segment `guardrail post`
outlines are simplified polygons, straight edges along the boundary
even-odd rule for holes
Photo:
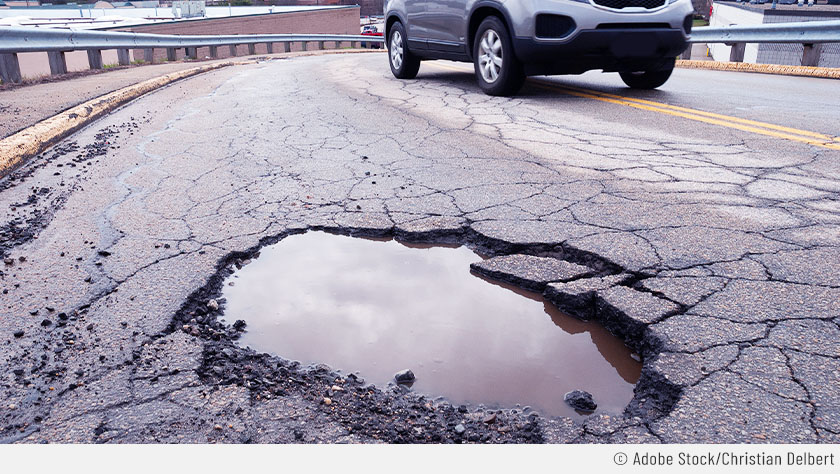
[[[102,53],[100,49],[91,49],[87,51],[88,60],[90,69],[103,69]]]
[[[166,48],[167,53],[167,61],[176,61],[177,58],[176,53],[176,48]]]
[[[291,42],[285,41],[287,42],[283,42],[284,48],[284,52],[287,53],[291,52]]]
[[[117,51],[118,61],[119,65],[129,65],[131,61],[130,60],[130,54],[128,49],[120,48],[122,49],[117,49]]]
[[[690,60],[691,58],[692,48],[693,44],[689,43],[686,49],[681,53],[680,58],[681,59],[686,60]]]
[[[18,58],[16,53],[0,53],[0,76],[4,83],[20,83],[22,79],[21,76]]]
[[[186,57],[189,59],[197,59],[197,47],[187,47],[186,49],[185,47]]]
[[[67,74],[67,67],[65,53],[64,51],[48,51],[48,57],[50,69],[52,75]]]
[[[209,54],[211,58],[217,58],[218,56],[218,51],[217,46],[210,46],[209,49]]]
[[[144,60],[149,63],[153,63],[154,61],[154,48],[144,48]]]
[[[269,42],[270,43],[266,43],[266,48],[267,54],[273,54],[273,43]]]
[[[318,50],[324,50],[325,48],[325,42],[323,41],[318,41]]]
[[[256,45],[252,43],[251,43],[247,45],[248,47],[248,54],[251,55],[255,55],[256,53],[256,49],[255,47]]]
[[[237,56],[237,45],[233,44],[228,46],[230,47],[229,48],[230,56]]]
[[[308,49],[308,44],[306,41],[302,41],[301,44],[301,50],[303,51],[307,51]]]
[[[816,43],[812,44],[803,44],[804,48],[801,66],[813,66],[815,67],[819,65],[819,63],[822,47],[822,43]]]
[[[730,59],[728,59],[732,62],[743,62],[744,59],[746,43],[736,43],[732,44],[731,43]]]

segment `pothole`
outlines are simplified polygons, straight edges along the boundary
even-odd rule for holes
[[[417,378],[411,389],[433,397],[441,396],[456,404],[482,404],[490,408],[509,408],[519,404],[552,416],[579,416],[564,401],[564,394],[577,389],[593,393],[599,412],[620,413],[633,397],[633,389],[642,368],[623,343],[598,324],[584,322],[563,314],[538,294],[490,281],[471,273],[468,266],[482,257],[467,248],[409,244],[391,240],[363,239],[314,231],[289,237],[262,249],[258,257],[233,273],[224,283],[222,295],[225,299],[225,322],[245,320],[248,328],[239,341],[242,345],[307,364],[320,362],[347,373],[353,373],[378,386],[386,386],[401,369],[411,369]]]

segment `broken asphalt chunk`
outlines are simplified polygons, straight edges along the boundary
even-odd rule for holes
[[[491,258],[487,260],[471,264],[471,269],[476,272],[485,276],[511,283],[530,290],[541,291],[551,282],[564,282],[591,275],[593,272],[590,268],[555,258],[518,254],[510,255]]]

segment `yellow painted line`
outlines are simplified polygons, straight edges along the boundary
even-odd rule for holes
[[[679,117],[687,119],[768,136],[799,142],[830,149],[840,150],[840,138],[824,134],[735,117],[666,104],[642,99],[635,99],[597,91],[570,86],[561,85],[538,80],[531,79],[530,82],[539,87],[545,89],[558,91],[574,96],[596,100]],[[471,72],[466,69],[443,64],[433,63],[435,67],[461,72]]]
[[[566,89],[570,89],[585,93],[595,94],[601,96],[640,103],[653,106],[659,108],[663,108],[715,118],[725,119],[725,120],[794,134],[799,135],[812,137],[829,142],[834,141],[840,142],[840,137],[835,137],[821,133],[813,132],[757,121],[693,109],[656,102],[643,99],[625,97],[604,92],[585,89],[573,86],[565,85],[559,85],[536,80],[535,82],[540,82],[549,85]]]
[[[564,86],[547,84],[540,81],[532,81],[539,87],[551,90],[558,90],[568,94],[631,107],[643,110],[652,111],[706,123],[768,136],[790,140],[827,148],[840,150],[840,143],[832,143],[836,138],[827,136],[815,137],[811,136],[812,132],[789,129],[785,131],[774,130],[773,124],[751,121],[754,124],[737,123],[736,117],[714,114],[721,118],[710,117],[691,109],[681,108],[686,111],[674,110],[662,106],[668,105],[649,101],[642,103],[622,98],[617,98],[601,95],[595,91],[589,92],[584,92],[578,89]]]

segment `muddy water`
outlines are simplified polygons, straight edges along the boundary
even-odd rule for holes
[[[562,314],[538,295],[487,281],[471,273],[468,265],[482,258],[466,248],[420,246],[311,232],[290,237],[263,249],[260,256],[230,277],[222,293],[227,300],[226,321],[243,319],[249,324],[240,344],[302,362],[327,364],[346,373],[356,372],[370,383],[383,386],[399,371],[410,367],[417,377],[413,390],[433,396],[443,396],[455,403],[484,404],[489,407],[530,406],[547,415],[577,416],[562,400],[565,393],[578,388],[591,392],[599,406],[598,411],[620,413],[632,397],[633,386],[640,375],[640,365],[622,343],[597,324],[583,322]]]

